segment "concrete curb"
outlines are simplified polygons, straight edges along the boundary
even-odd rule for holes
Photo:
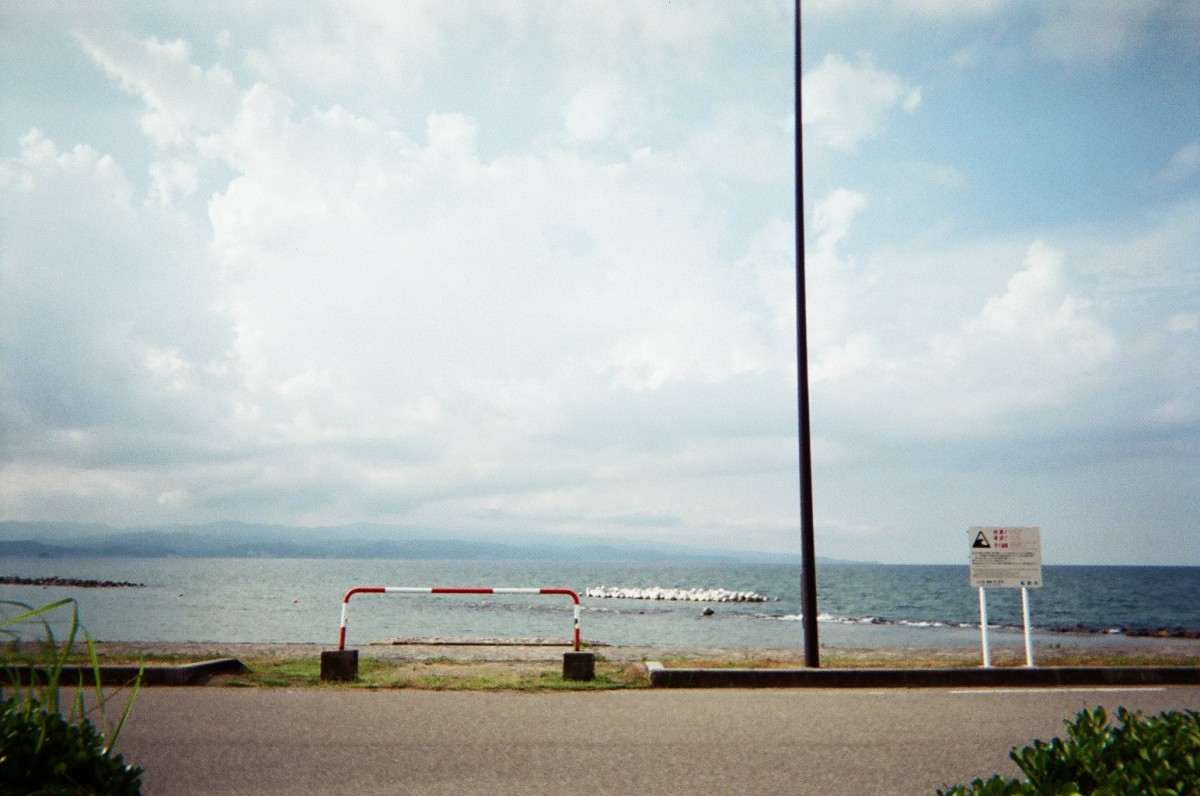
[[[223,658],[186,664],[168,665],[100,665],[99,670],[99,681],[100,685],[123,686],[131,685],[142,670],[142,686],[179,686],[203,684],[217,674],[237,673],[246,671],[247,667],[236,658]],[[60,677],[60,685],[71,687],[77,684],[92,685],[96,683],[96,673],[91,666],[83,665],[63,666]],[[0,676],[28,685],[36,673],[37,682],[45,682],[47,675],[46,666],[2,666]]]
[[[651,686],[671,688],[722,688],[794,687],[807,688],[938,688],[961,687],[1034,687],[1189,685],[1200,685],[1200,667],[1076,667],[926,669],[753,669],[667,668],[658,662],[648,662],[646,666]]]

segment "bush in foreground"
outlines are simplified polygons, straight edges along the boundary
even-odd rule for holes
[[[1141,796],[1200,796],[1200,713],[1168,711],[1150,718],[1118,707],[1116,724],[1110,725],[1104,709],[1098,706],[1094,711],[1083,710],[1067,726],[1067,740],[1054,738],[1048,743],[1036,740],[1029,746],[1013,750],[1010,755],[1028,779],[1021,781],[996,775],[987,780],[975,779],[970,786],[958,785],[938,792],[939,796],[1115,796],[1119,794],[1137,794]]]
[[[36,609],[5,601],[2,606],[23,608],[19,615],[0,620],[0,634],[9,638],[14,653],[21,646],[13,627],[37,619],[49,611],[70,604],[72,609],[70,634],[62,651],[57,648],[49,623],[41,620],[45,635],[43,666],[28,673],[34,683],[23,686],[20,670],[1,660],[0,685],[0,793],[4,796],[135,796],[140,793],[141,769],[126,765],[121,755],[111,752],[134,699],[131,694],[117,723],[109,722],[104,709],[110,696],[101,689],[98,663],[93,642],[79,624],[77,605],[71,600],[64,600]],[[85,706],[82,677],[71,701],[65,706],[61,699],[63,669],[78,632],[82,632],[92,664],[95,686],[92,708]],[[95,715],[102,725],[99,731],[88,716]]]
[[[133,796],[140,793],[140,769],[126,766],[121,756],[110,753],[104,739],[86,718],[73,724],[57,712],[49,712],[37,701],[23,701],[13,696],[0,705],[0,794],[104,794],[108,796]]]

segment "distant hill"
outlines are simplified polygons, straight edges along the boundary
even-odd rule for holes
[[[51,557],[74,556],[230,558],[343,558],[647,562],[651,563],[692,562],[799,563],[799,556],[745,551],[701,549],[662,543],[525,535],[501,543],[489,538],[454,538],[437,536],[424,529],[370,524],[338,526],[304,527],[234,522],[130,528],[119,528],[100,524],[0,521],[0,555],[7,557]]]

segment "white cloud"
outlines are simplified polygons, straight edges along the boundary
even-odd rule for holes
[[[568,137],[584,143],[600,141],[608,137],[619,122],[624,89],[619,81],[610,79],[596,81],[575,94],[563,109],[564,123]]]
[[[290,92],[325,97],[336,94],[371,98],[373,104],[384,96],[407,97],[446,52],[448,31],[445,22],[462,17],[464,10],[459,3],[436,3],[414,0],[401,4],[369,2],[351,4],[307,4],[271,28],[266,41],[246,52],[246,62],[262,81]],[[494,3],[477,10],[491,18]]]
[[[1168,318],[1166,326],[1167,331],[1173,334],[1185,334],[1195,332],[1200,330],[1200,317],[1193,313],[1177,313]]]
[[[995,17],[1019,4],[1019,0],[976,0],[972,2],[959,2],[955,0],[892,0],[886,4],[879,0],[803,0],[803,13],[807,16],[819,17],[836,15],[849,16],[868,14],[878,15],[883,11],[889,12],[896,17],[903,19],[917,18],[922,20],[933,19],[940,23],[968,22]]]
[[[846,256],[840,249],[854,239],[856,220],[868,205],[868,198],[841,188],[816,204],[812,226],[816,234],[810,253],[809,317],[814,400],[821,405],[821,416],[837,428],[859,421],[888,436],[996,433],[1028,422],[1029,410],[1047,411],[1078,400],[1108,378],[1121,353],[1116,335],[1100,318],[1094,301],[1074,293],[1062,251],[1041,242],[1031,243],[999,292],[973,299],[963,294],[948,306],[933,296],[919,297],[938,312],[904,302],[907,293],[918,299],[921,285],[947,278],[942,270],[920,275],[922,281],[904,287],[905,270],[896,262],[885,272]],[[983,266],[1005,268],[1004,250],[981,257],[987,245],[948,258],[941,268],[960,270],[974,258],[976,272],[983,276]]]
[[[122,475],[126,513],[141,499],[144,519],[171,511],[277,514],[293,521],[331,521],[375,507],[386,516],[448,523],[505,493],[504,505],[517,512],[542,504],[582,509],[581,485],[596,475],[581,453],[558,449],[557,438],[634,439],[623,427],[625,413],[641,405],[663,421],[638,445],[669,436],[674,457],[739,419],[741,400],[700,398],[695,423],[668,406],[689,390],[739,393],[769,383],[788,396],[789,331],[755,289],[789,275],[790,261],[776,259],[769,242],[731,272],[716,257],[718,232],[686,159],[640,149],[623,162],[597,162],[553,148],[527,155],[480,158],[480,123],[460,113],[430,113],[422,141],[413,141],[394,127],[335,106],[307,110],[271,85],[235,86],[221,113],[204,115],[209,94],[195,87],[212,79],[224,93],[226,72],[189,67],[187,49],[146,43],[140,51],[166,57],[173,71],[156,83],[147,76],[153,60],[117,59],[94,43],[89,51],[160,120],[144,129],[169,151],[152,164],[152,194],[165,206],[196,191],[200,173],[233,175],[215,190],[192,233],[212,231],[207,266],[223,284],[206,302],[224,324],[224,345],[201,357],[183,341],[159,333],[135,348],[140,401],[215,399],[194,427],[195,439],[223,438],[229,465],[164,476]],[[605,134],[620,103],[615,84],[599,84],[600,116],[568,119],[569,129],[584,140]],[[635,479],[585,499],[611,513],[647,500]],[[206,299],[187,288],[158,299],[166,315]],[[133,210],[127,184],[122,199],[133,225],[152,229],[155,210]],[[81,418],[76,425],[97,445],[108,444]],[[749,289],[737,281],[749,270],[759,278]],[[53,146],[30,140],[30,157]],[[595,402],[565,397],[596,394]]]
[[[1140,310],[1127,316],[1134,324],[1142,322],[1149,307],[1199,301],[1196,252],[1200,250],[1200,201],[1186,200],[1146,211],[1139,217],[1101,229],[1086,227],[1072,235],[1078,239],[1073,244],[1090,271],[1100,280],[1101,295],[1107,300],[1132,302]]]
[[[112,159],[82,145],[66,153],[34,130],[23,138],[21,156],[0,162],[3,222],[7,231],[3,242],[4,286],[0,316],[0,347],[5,375],[2,420],[15,455],[64,457],[84,465],[108,460],[119,446],[133,459],[189,457],[198,449],[189,443],[172,454],[167,448],[186,427],[203,426],[221,413],[221,391],[225,388],[222,364],[230,336],[226,320],[214,309],[217,293],[197,241],[177,215],[135,206],[127,180]]]
[[[794,148],[794,119],[790,111],[785,116],[773,117],[763,114],[759,109],[745,105],[731,104],[720,108],[711,124],[692,133],[680,155],[690,167],[727,179],[739,180],[748,179],[763,183],[792,185],[792,166]]]
[[[855,262],[843,256],[839,248],[849,236],[852,224],[868,203],[864,194],[839,187],[814,206],[812,229],[815,234],[814,244],[806,259],[810,353],[815,354],[816,366],[810,376],[817,381],[845,371],[843,367],[831,364],[830,357],[840,362],[851,348],[855,353],[854,361],[861,367],[863,353],[874,348],[868,336],[861,335],[848,318],[853,315],[855,303],[867,288]],[[857,342],[851,345],[841,340],[846,335],[857,336]]]
[[[836,55],[826,55],[818,66],[808,71],[803,78],[803,122],[820,141],[835,149],[853,151],[861,142],[878,136],[882,131],[886,113],[896,108],[911,113],[920,106],[921,96],[919,89],[906,85],[897,75],[877,68],[869,58],[861,58],[856,65]]]
[[[0,332],[3,516],[84,518],[124,523],[232,518],[292,522],[392,521],[500,533],[512,527],[682,539],[776,549],[795,547],[795,289],[789,3],[495,2],[405,3],[206,5],[147,13],[137,4],[38,22],[52,58],[6,86],[11,149],[0,150]],[[1090,53],[1064,50],[1064,31],[1093,31],[1065,4],[897,2],[883,12],[864,3],[839,4],[805,32],[828,54],[805,75],[804,133],[810,140],[808,290],[821,532],[897,558],[938,557],[942,529],[1002,499],[981,487],[1003,483],[1010,499],[1038,497],[1057,467],[1078,475],[1090,460],[1140,477],[1166,461],[1154,488],[1168,495],[1172,474],[1187,470],[1198,409],[1195,158],[1189,143],[1171,158],[1148,146],[1130,173],[1163,176],[1130,189],[1101,157],[1085,163],[1087,190],[1115,198],[1099,212],[1040,172],[1033,181],[976,153],[1042,146],[1016,124],[995,130],[969,124],[980,101],[1015,119],[1030,109],[1006,104],[1061,84],[1062,72],[1027,56],[1032,27],[1049,53],[1094,67],[1073,72],[1069,111],[1084,119],[1113,81],[1103,65],[1161,39],[1160,21],[1182,14],[1156,5],[1151,24],[1105,6]],[[952,70],[954,53],[979,42],[972,70]],[[1086,229],[1061,220],[1060,206],[1088,214]],[[888,547],[898,528],[914,532],[907,552]],[[1027,208],[1031,186],[1061,200]],[[985,93],[1019,75],[1024,91]],[[1181,101],[1171,129],[1187,129],[1186,103]],[[1149,454],[1130,465],[1127,440]],[[1120,127],[1114,146],[1138,132]]]
[[[647,58],[657,63],[666,52],[688,57],[703,56],[713,37],[720,33],[722,24],[727,23],[720,10],[723,4],[711,1],[681,4],[646,3],[635,0],[609,3],[577,2],[559,8],[554,16],[556,34],[563,52],[573,52],[583,56],[581,61],[595,64],[599,56],[601,66],[615,58]],[[751,8],[743,13],[754,13]]]
[[[1178,149],[1173,155],[1169,164],[1159,177],[1161,181],[1171,183],[1182,182],[1190,179],[1200,172],[1200,141],[1192,141]]]
[[[141,97],[146,102],[146,111],[142,118],[142,130],[160,147],[186,147],[197,137],[226,126],[237,109],[238,92],[231,74],[219,65],[205,71],[191,61],[191,47],[183,40],[164,41],[154,38],[137,41],[127,34],[79,34],[80,40],[89,55],[128,91]]]
[[[855,218],[866,206],[866,198],[863,194],[843,188],[838,188],[825,199],[816,205],[813,215],[813,224],[818,240],[818,254],[822,256],[822,262],[832,257],[837,245],[845,239],[849,233],[851,224]]]
[[[938,340],[936,346],[940,355],[959,365],[969,358],[987,364],[982,373],[970,374],[980,382],[960,386],[977,391],[979,399],[990,402],[999,395],[1007,395],[1009,400],[1043,402],[1059,391],[1072,388],[1076,378],[1093,370],[1117,353],[1113,335],[1092,317],[1090,303],[1070,294],[1064,274],[1064,253],[1037,241],[1027,250],[1022,269],[1010,279],[1003,295],[990,298],[977,316],[967,322],[958,338]]]
[[[843,341],[826,346],[817,352],[817,361],[810,367],[810,378],[813,385],[828,381],[836,382],[844,379],[856,372],[878,364],[881,357],[879,346],[874,336],[865,332],[850,333]]]
[[[1145,27],[1155,14],[1159,2],[1126,2],[1122,0],[1092,0],[1087,3],[1061,2],[1048,4],[1041,10],[1045,17],[1031,35],[1033,46],[1044,55],[1067,64],[1094,66],[1110,63],[1128,53],[1142,42],[1146,33]]]
[[[965,3],[954,0],[893,0],[892,5],[895,11],[902,15],[917,15],[942,20],[964,19],[969,20],[993,17],[1009,9],[1015,4],[1015,0],[980,0]]]

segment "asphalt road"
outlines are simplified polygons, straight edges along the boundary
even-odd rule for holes
[[[578,693],[378,691],[344,688],[283,689],[151,688],[140,692],[118,746],[128,762],[145,767],[144,794],[233,794],[638,794],[932,794],[937,787],[995,773],[1018,774],[1007,755],[1010,748],[1063,733],[1063,722],[1085,706],[1125,707],[1153,713],[1168,709],[1200,709],[1200,688],[1048,690],[636,690]]]

